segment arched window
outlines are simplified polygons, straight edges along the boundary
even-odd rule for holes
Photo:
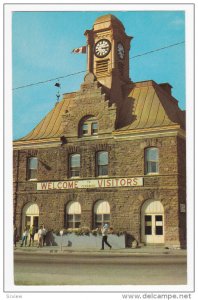
[[[96,153],[96,176],[104,176],[108,175],[108,162],[109,164],[108,152],[106,151],[100,151]]]
[[[81,224],[81,206],[79,202],[77,201],[70,201],[66,208],[66,223],[67,228],[79,228]]]
[[[105,224],[110,224],[110,206],[108,202],[108,201],[99,200],[95,205],[94,208],[94,224],[95,228],[97,228],[103,226]]]
[[[79,136],[82,137],[86,136],[97,135],[98,133],[98,122],[96,118],[97,117],[91,116],[86,116],[80,121],[79,128]]]
[[[159,173],[159,155],[158,148],[150,147],[152,148],[149,148],[145,149],[145,174],[152,174]]]
[[[69,157],[69,177],[79,177],[80,175],[80,154],[71,154]]]
[[[30,157],[28,160],[28,172],[27,176],[29,180],[37,179],[38,165],[38,158],[36,157]]]

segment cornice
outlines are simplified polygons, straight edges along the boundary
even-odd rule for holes
[[[186,138],[185,130],[181,129],[179,125],[173,125],[175,126],[161,127],[151,128],[145,129],[131,130],[117,131],[113,131],[110,135],[104,136],[97,136],[97,140],[104,139],[109,139],[107,140],[114,139],[127,140],[149,138],[159,137],[178,136],[184,139]],[[57,147],[61,145],[61,142],[59,137],[55,138],[54,138],[42,140],[18,141],[14,141],[13,144],[13,149],[16,150],[31,148],[44,148]],[[82,139],[68,139],[68,144],[73,143],[77,143],[82,142]],[[90,138],[85,138],[87,139],[83,139],[83,141],[94,141],[94,139]]]
[[[137,129],[138,130],[133,129],[116,131],[112,132],[112,134],[115,138],[122,137],[130,137],[128,136],[134,137],[143,136],[148,137],[149,134],[162,135],[176,134],[184,138],[186,137],[185,130],[181,129],[180,126],[181,125],[174,125],[172,126],[168,126],[151,128]]]

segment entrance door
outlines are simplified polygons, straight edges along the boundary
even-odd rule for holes
[[[146,243],[147,244],[163,244],[164,242],[164,211],[163,206],[160,201],[155,201],[149,200],[144,203],[144,204],[142,208],[142,216],[141,218],[142,222],[141,226],[142,238],[142,242]]]
[[[29,215],[27,216],[26,214],[25,219],[25,228],[26,226],[29,230],[31,226],[34,225],[37,233],[38,230],[39,224],[38,221],[39,223],[39,217],[37,216]]]
[[[23,212],[22,227],[22,231],[26,226],[28,229],[34,224],[37,232],[38,231],[39,223],[39,209],[37,204],[33,204],[31,203],[29,204],[28,204],[24,207]]]

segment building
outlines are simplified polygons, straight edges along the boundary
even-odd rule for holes
[[[152,80],[141,82],[133,82],[129,77],[129,50],[132,37],[126,35],[123,24],[113,15],[105,15],[96,20],[92,29],[85,32],[87,40],[87,73],[78,92],[64,94],[62,99],[27,136],[14,141],[14,222],[21,231],[25,225],[34,224],[38,227],[43,222],[48,229],[60,230],[62,228],[88,227],[92,229],[108,222],[116,231],[125,231],[140,243],[149,244],[163,244],[170,247],[184,247],[186,242],[186,227],[185,130],[185,112],[179,109],[178,102],[171,94],[171,85],[167,83],[158,84]]]

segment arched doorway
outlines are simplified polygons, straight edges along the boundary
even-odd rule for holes
[[[161,202],[157,200],[147,200],[143,205],[141,211],[141,240],[146,244],[163,244],[164,242],[164,208]]]
[[[23,209],[22,220],[22,231],[26,226],[28,229],[34,224],[35,227],[37,232],[39,225],[39,208],[37,204],[33,203],[29,203],[25,205]]]

